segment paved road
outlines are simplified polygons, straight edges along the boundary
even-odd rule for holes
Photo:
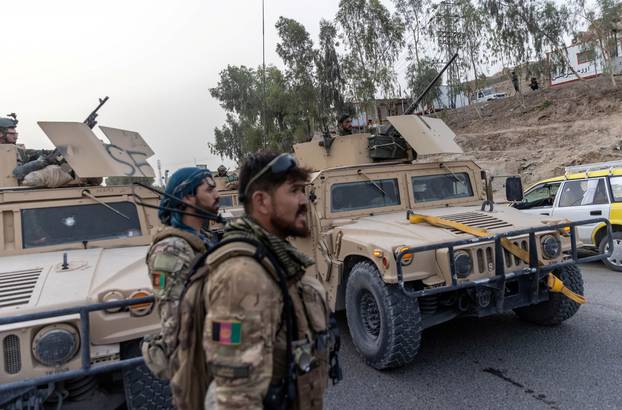
[[[622,408],[622,274],[607,270],[600,264],[589,264],[582,267],[588,301],[574,317],[558,327],[548,328],[523,323],[512,314],[483,319],[460,319],[426,330],[423,335],[422,347],[414,364],[402,369],[379,372],[363,364],[352,345],[344,318],[341,322],[344,344],[341,355],[345,379],[339,385],[330,388],[326,404],[327,409],[489,409],[493,408],[516,409],[607,409]]]

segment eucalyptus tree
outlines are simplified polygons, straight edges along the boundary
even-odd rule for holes
[[[392,13],[378,0],[340,0],[336,21],[346,53],[342,65],[347,82],[350,99],[367,104],[375,99],[379,92],[386,96],[390,96],[395,92],[396,76],[395,64],[404,45],[404,24],[398,15]]]
[[[327,121],[336,114],[343,112],[345,108],[343,92],[345,81],[342,75],[342,71],[337,50],[337,30],[334,24],[326,20],[322,19],[320,22],[319,45],[319,49],[316,55],[317,91],[319,94],[318,104],[319,104],[318,110],[321,124],[323,128],[327,125]]]
[[[605,72],[609,74],[613,87],[618,87],[615,78],[616,71],[615,58],[619,56],[619,41],[618,33],[622,31],[622,2],[615,0],[598,0],[588,3],[584,0],[573,0],[573,8],[584,24],[587,25],[586,30],[577,34],[577,39],[592,49],[598,51],[603,60]]]

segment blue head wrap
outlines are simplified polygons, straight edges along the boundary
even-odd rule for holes
[[[189,232],[196,233],[194,229],[182,223],[182,213],[169,210],[164,208],[179,208],[184,197],[190,195],[194,195],[197,187],[201,185],[205,179],[213,176],[209,170],[192,167],[182,168],[173,173],[168,182],[165,189],[165,193],[177,199],[176,200],[166,197],[162,197],[158,214],[159,218],[163,224],[172,226]]]

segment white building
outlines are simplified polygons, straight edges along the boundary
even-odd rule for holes
[[[572,67],[580,77],[585,79],[595,77],[603,74],[605,70],[605,61],[599,48],[595,48],[585,43],[574,44],[566,48],[568,55],[568,59]],[[553,86],[579,80],[569,67],[552,67],[550,85]],[[614,72],[618,74],[622,73],[622,41],[618,41],[614,50],[612,50],[614,65]],[[552,54],[548,53],[549,62]]]

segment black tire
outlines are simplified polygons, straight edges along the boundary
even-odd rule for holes
[[[144,364],[129,368],[123,369],[123,380],[126,402],[126,406],[128,410],[148,410],[152,409],[165,410],[169,409],[174,410],[170,391],[169,382],[156,378]],[[141,356],[141,354],[138,340],[121,344],[121,359]]]
[[[614,245],[614,251],[611,257],[603,260],[603,263],[610,269],[615,271],[622,272],[622,232],[613,232],[612,237]],[[604,253],[608,250],[608,246],[609,236],[607,235],[600,241],[599,248],[599,253]]]
[[[515,312],[521,319],[535,324],[549,326],[555,326],[575,315],[578,310],[580,305],[560,293],[549,293],[549,300],[538,304],[514,309]],[[581,273],[579,269],[576,265],[569,265],[554,273],[558,278],[562,280],[567,288],[580,295],[584,295],[583,281]]]
[[[413,361],[419,349],[422,329],[420,312],[417,300],[407,296],[395,285],[388,285],[383,282],[375,266],[369,262],[358,262],[351,271],[346,286],[346,313],[350,332],[354,345],[367,364],[377,369],[383,369],[403,366]]]

